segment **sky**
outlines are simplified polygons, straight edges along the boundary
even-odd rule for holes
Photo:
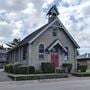
[[[0,44],[4,44],[5,47],[5,43],[11,42],[14,38],[19,38],[23,39],[24,38],[31,33],[40,27],[48,22],[48,16],[47,18],[46,14],[50,8],[54,5],[56,5],[59,11],[60,15],[58,16],[61,21],[79,45],[81,48],[79,50],[80,54],[82,54],[90,52],[90,0],[0,0]]]

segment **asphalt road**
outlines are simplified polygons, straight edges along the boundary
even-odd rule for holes
[[[0,90],[90,90],[90,79],[85,79],[83,80],[79,79],[81,80],[76,80],[72,79],[74,80],[65,80],[63,81],[59,80],[47,81],[49,80],[45,81],[31,81],[33,82],[29,81],[25,81],[17,82],[18,81],[10,82],[3,82],[1,83],[0,81]]]

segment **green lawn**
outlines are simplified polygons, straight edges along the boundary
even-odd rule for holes
[[[86,69],[88,70],[86,72],[90,73],[90,69]]]
[[[90,70],[89,68],[86,72],[82,72],[78,71],[79,72],[74,72],[71,74],[83,75],[90,75]]]

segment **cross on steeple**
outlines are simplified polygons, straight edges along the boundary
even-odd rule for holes
[[[57,5],[53,5],[50,10],[49,10],[47,14],[48,16],[49,22],[53,21],[59,14],[58,10],[56,6]]]

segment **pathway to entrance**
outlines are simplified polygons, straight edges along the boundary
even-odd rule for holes
[[[3,69],[0,69],[0,82],[8,81],[12,81],[7,75],[6,71],[5,73]]]

